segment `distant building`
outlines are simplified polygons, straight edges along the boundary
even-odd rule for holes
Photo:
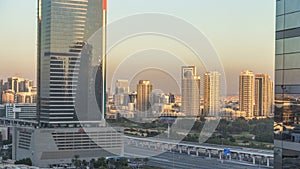
[[[15,92],[15,93],[22,92],[31,92],[31,88],[33,87],[33,80],[30,80],[16,76],[12,76],[7,79],[7,88],[6,90],[10,89],[11,90]]]
[[[3,83],[3,80],[0,80],[0,94],[1,92],[0,104],[5,103],[35,103],[36,101],[36,87],[33,86],[33,80],[30,80],[22,78],[17,76],[12,76],[14,77],[9,77],[7,80],[7,82]]]
[[[271,115],[272,111],[273,99],[273,84],[271,81],[269,76],[265,74],[256,74],[255,77],[255,101],[254,112],[254,116],[267,116]]]
[[[36,108],[36,104],[28,104],[16,103],[12,104],[12,103],[10,104],[5,104],[5,110],[6,118],[20,119],[27,120],[36,120],[37,113]]]
[[[4,104],[0,104],[0,117],[6,117],[6,113],[5,106]]]
[[[239,110],[241,111],[245,111],[246,113],[246,117],[253,117],[254,115],[254,106],[255,102],[254,98],[255,86],[255,77],[252,71],[247,70],[240,73],[239,80]]]
[[[5,90],[2,94],[2,102],[3,104],[8,103],[36,103],[37,99],[37,93],[35,92],[22,92],[14,93],[10,88],[9,90]]]
[[[140,80],[137,86],[137,103],[136,107],[137,111],[142,112],[140,113],[145,113],[149,111],[151,107],[150,100],[150,95],[152,91],[152,87],[153,87],[149,80]]]
[[[31,90],[33,86],[33,81],[31,80],[25,79],[19,83],[19,92],[31,92]]]
[[[1,139],[1,141],[8,140],[9,138],[9,128],[7,127],[0,127]]]
[[[132,92],[130,93],[129,94],[129,103],[133,103],[136,107],[137,101],[137,92]]]
[[[2,100],[3,86],[3,81],[4,80],[0,79],[0,104],[2,104]]]
[[[5,90],[2,94],[2,103],[15,103],[15,95],[14,90],[13,92],[10,88],[9,90]]]
[[[129,93],[129,84],[128,80],[117,80],[115,84],[115,94],[124,93]]]
[[[36,103],[37,95],[34,91],[34,93],[30,92],[20,92],[16,94],[16,103]]]
[[[119,107],[122,106],[127,106],[129,101],[129,84],[128,80],[117,80],[115,86],[114,102],[115,106]]]
[[[204,111],[205,115],[210,116],[219,116],[220,110],[220,73],[214,71],[212,72],[208,72],[204,74]]]
[[[150,98],[151,102],[152,105],[157,104],[169,104],[169,95],[166,94],[159,90],[153,90],[151,93],[151,94]]]
[[[194,66],[183,66],[182,68],[182,72],[181,76],[182,80],[181,89],[181,95],[182,113],[183,113],[187,116],[198,116],[200,112],[200,75],[199,77],[196,73],[196,67]]]
[[[3,82],[3,91],[8,90],[8,82]]]
[[[8,89],[12,90],[14,93],[20,92],[19,91],[19,83],[24,80],[23,78],[15,77],[9,77],[8,80]]]
[[[235,110],[230,108],[222,108],[220,115],[222,119],[233,120],[237,119],[241,117],[246,117],[246,112],[244,111]]]
[[[169,103],[175,103],[176,99],[175,101],[175,95],[171,93],[168,94],[169,98]]]
[[[128,110],[132,112],[136,111],[135,110],[135,104],[133,103],[128,103]]]
[[[164,94],[165,93],[163,93],[159,90],[153,90],[151,93],[150,99],[151,105],[158,104],[158,103],[162,103],[161,100],[162,102],[162,98]]]

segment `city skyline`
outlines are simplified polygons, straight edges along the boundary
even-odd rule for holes
[[[37,97],[37,87],[33,85],[33,80],[24,78],[16,75],[11,77],[7,77],[7,80],[5,81],[1,79],[0,80],[0,104],[7,103],[36,103]]]
[[[276,39],[276,66],[278,66],[278,57],[283,59],[282,69],[277,67],[275,87],[273,88],[275,23],[269,19],[277,17],[277,25],[283,20],[274,13],[274,1],[261,2],[256,0],[242,2],[238,0],[224,1],[215,0],[207,1],[192,0],[187,3],[179,0],[167,0],[163,2],[156,0],[131,0],[130,3],[120,0],[102,0],[35,0],[35,21],[34,30],[36,41],[34,59],[36,72],[32,73],[28,65],[32,65],[28,55],[33,41],[20,43],[28,33],[19,24],[30,24],[21,18],[30,15],[18,15],[19,28],[23,33],[21,37],[6,35],[2,41],[8,43],[0,55],[4,64],[0,68],[0,83],[1,101],[0,105],[1,125],[7,129],[6,133],[11,135],[11,139],[2,140],[2,129],[0,135],[1,144],[10,147],[1,152],[2,164],[8,159],[14,160],[15,164],[30,162],[32,166],[43,167],[65,167],[97,168],[96,163],[103,159],[104,168],[140,167],[140,163],[151,168],[155,166],[170,168],[196,168],[208,166],[227,168],[244,167],[276,166],[276,155],[281,154],[282,162],[286,158],[284,148],[277,145],[273,138],[273,117],[278,118],[271,112],[274,97],[273,90],[278,88],[279,71],[283,73],[281,87],[283,100],[275,100],[284,104],[276,106],[278,112],[287,103],[291,111],[280,113],[279,124],[283,128],[274,132],[287,130],[281,138],[291,142],[299,142],[299,116],[293,109],[297,110],[298,98],[285,100],[285,92],[297,93],[295,89],[295,81],[289,81],[289,69],[285,70],[288,49],[295,50],[295,46],[288,38],[299,36],[298,30],[286,30],[282,33],[277,26]],[[287,13],[293,5],[294,0],[284,0],[284,17],[284,29],[291,25],[289,21],[300,15]],[[7,74],[12,70],[19,71],[28,79]],[[281,38],[287,38],[287,43],[283,40],[283,53],[278,52]],[[19,0],[11,0],[19,3],[16,8],[26,10],[28,2],[21,8],[17,7],[23,3]],[[9,1],[0,4],[4,9],[12,7]],[[238,93],[239,97],[234,99],[227,96]],[[4,84],[1,76],[9,77]],[[6,13],[17,14],[12,11],[2,10]],[[198,165],[200,157],[205,163]],[[0,33],[5,32],[7,28],[0,29]],[[36,87],[31,79],[36,79]],[[158,158],[160,163],[152,163]],[[273,152],[274,143],[277,150]],[[12,57],[16,62],[8,60]],[[135,83],[136,90],[131,86]],[[266,4],[273,6],[266,8]],[[261,12],[268,13],[262,16]],[[255,6],[256,12],[252,13]],[[21,43],[23,48],[18,48]]]
[[[140,80],[145,79],[149,80],[154,86],[154,88],[152,89],[161,90],[166,93],[170,93],[169,92],[173,93],[177,95],[181,95],[180,92],[175,91],[163,90],[159,88],[156,88],[155,83],[150,79],[152,78],[143,78],[143,77],[139,75],[138,78],[132,79],[131,83],[130,83],[129,79],[118,79],[115,81],[115,85],[112,86],[116,89],[114,90],[109,88],[107,91],[111,95],[112,95],[116,94],[118,81],[126,81],[126,82],[128,86],[128,91],[131,92],[135,92],[137,91],[136,82],[138,83]],[[210,71],[200,74],[198,73],[199,78],[204,80],[200,83],[201,88],[205,89],[205,84],[206,84],[205,80],[206,76],[209,77],[208,74],[216,74],[219,72],[215,71]],[[272,83],[273,86],[274,81],[272,80],[271,79],[269,74],[265,74],[260,72],[255,72],[249,69],[244,69],[250,71],[256,75],[261,75],[267,77],[268,77],[268,82]],[[219,86],[217,87],[221,92],[222,88],[224,90],[220,84],[220,78],[221,74],[220,73],[218,74],[219,78]],[[220,93],[220,97],[233,96],[238,96],[239,94],[239,92],[233,95],[227,94],[229,95],[221,95]],[[204,89],[202,92],[200,89],[200,96],[203,97],[204,97],[205,93]],[[240,72],[239,71],[239,75],[235,78],[239,79],[240,74],[240,73],[244,72],[244,70]],[[170,81],[168,85],[172,85]],[[190,66],[194,66],[197,70],[197,67],[193,65]],[[175,79],[173,82],[176,83]],[[238,87],[239,83],[239,81],[237,84]],[[273,89],[269,89],[272,91],[273,91]],[[185,67],[184,65],[183,67]],[[215,79],[216,81],[216,78]]]
[[[232,106],[226,105],[226,97],[220,97],[220,75],[217,71],[206,72],[202,81],[204,88],[202,91],[201,100],[198,100],[201,115],[210,117],[219,116],[225,118],[227,115],[221,112],[231,112],[234,117],[242,116],[250,119],[254,117],[264,118],[272,116],[273,83],[270,79],[269,75],[257,73],[248,70],[241,72],[240,78],[244,76],[240,84],[242,88],[240,96],[242,96],[242,100],[235,100],[242,104],[246,101],[247,103],[248,95],[254,94],[254,101],[249,104],[253,110],[249,112],[247,107],[239,109],[240,115],[238,112],[234,112],[234,108],[228,108]],[[113,112],[123,111],[127,112],[126,114],[121,113],[121,116],[125,115],[125,118],[132,118],[135,113],[141,109],[141,114],[152,111],[152,115],[156,114],[155,116],[161,113],[166,113],[173,111],[183,115],[186,114],[181,112],[181,109],[171,108],[170,105],[179,103],[179,107],[184,106],[180,103],[183,96],[170,93],[165,93],[161,90],[153,89],[155,86],[149,80],[140,80],[137,86],[138,90],[130,90],[128,80],[120,79],[116,81],[115,90],[112,101],[108,101],[117,107],[113,108]],[[3,105],[12,106],[25,103],[30,104],[34,103],[34,108],[36,101],[36,87],[33,86],[32,80],[27,79],[17,76],[12,77],[8,77],[6,81],[0,81],[0,89],[3,91],[1,99],[3,99]],[[196,66],[184,66],[182,71],[185,72],[182,77],[188,77],[188,71],[191,75],[196,73]],[[184,91],[194,91],[190,89],[194,80],[191,78],[190,82],[187,81],[182,83]],[[9,117],[14,117],[15,119],[16,112],[11,111]],[[195,75],[194,78],[198,79],[198,84],[200,81],[199,76]],[[136,101],[132,98],[135,92],[136,97]],[[252,83],[248,82],[251,75]],[[175,103],[175,95],[177,98]],[[129,109],[130,114],[127,114]],[[110,98],[113,95],[109,95]]]
[[[227,79],[227,91],[228,95],[238,94],[237,85],[238,80],[237,76],[243,69],[250,69],[254,71],[270,75],[272,80],[274,78],[273,73],[274,33],[268,30],[273,30],[275,26],[274,22],[268,18],[274,18],[274,4],[271,0],[262,2],[257,0],[253,1],[240,2],[235,0],[223,2],[218,2],[214,0],[209,2],[199,1],[193,1],[186,3],[176,0],[172,2],[174,9],[167,5],[169,2],[159,2],[161,6],[157,8],[156,1],[132,1],[128,4],[124,1],[116,0],[112,0],[108,2],[108,24],[125,16],[143,12],[152,12],[165,13],[183,18],[192,24],[205,34],[215,47],[223,63]],[[1,1],[3,16],[10,16],[10,18],[16,18],[15,13],[18,13],[18,7],[12,8],[10,7],[18,2],[23,9],[25,9],[22,22],[27,21],[27,25],[21,29],[15,28],[8,31],[7,27],[16,25],[16,22],[3,18],[3,23],[9,26],[0,29],[0,33],[4,33],[5,41],[2,42],[11,44],[15,43],[18,48],[22,46],[21,50],[15,51],[9,45],[2,53],[4,62],[12,62],[11,58],[21,58],[19,59],[14,59],[14,65],[10,65],[11,70],[5,65],[0,68],[0,79],[14,74],[20,72],[23,76],[31,79],[35,79],[36,75],[35,69],[36,61],[35,62],[36,54],[35,48],[36,44],[36,13],[37,5],[35,0],[31,0],[24,2],[17,0],[10,1]],[[183,9],[177,12],[175,9],[184,6],[190,9],[192,13],[184,13]],[[207,6],[213,7],[211,12],[205,8],[202,10],[195,10],[196,5],[200,8]],[[219,25],[223,25],[223,28],[212,23],[210,18],[220,21]],[[258,10],[254,16],[249,7],[254,6]],[[20,44],[16,40],[17,36],[27,41]],[[249,29],[249,25],[257,25],[255,30]],[[235,23],[239,23],[240,30],[235,29]],[[210,14],[202,17],[202,12]],[[193,16],[196,14],[201,18],[200,20]],[[230,42],[225,42],[226,39],[231,39]],[[255,4],[260,3],[259,9]],[[227,8],[221,8],[221,6],[227,6]],[[224,5],[213,5],[222,3]],[[229,32],[225,30],[236,30]],[[264,15],[259,15],[259,13],[264,13]],[[248,18],[248,20],[243,20],[243,18]],[[18,53],[22,51],[23,55]],[[14,9],[9,11],[7,9]],[[4,44],[1,46],[8,46]],[[239,16],[236,15],[238,12]],[[212,12],[217,11],[217,13]],[[24,66],[19,66],[21,64]]]

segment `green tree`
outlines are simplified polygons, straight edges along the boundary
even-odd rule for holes
[[[148,158],[144,158],[145,165],[147,165],[147,164],[149,160]]]
[[[30,166],[32,166],[32,162],[30,158],[27,158],[23,159],[20,160],[16,161],[15,160],[15,164],[22,164]]]
[[[82,164],[83,166],[87,166],[88,164],[89,163],[85,160],[82,160]]]
[[[236,142],[235,138],[231,137],[230,137],[229,141],[232,142]]]
[[[74,158],[72,160],[73,165],[77,168],[80,167],[81,163],[81,161],[79,159],[79,155],[74,155]]]
[[[114,160],[116,168],[126,168],[128,165],[127,159],[125,158],[120,158],[115,160]]]
[[[231,127],[232,125],[232,129],[229,131],[232,133],[236,133],[249,132],[249,128],[250,130],[249,126],[248,121],[247,121],[243,118],[240,118],[236,119],[236,120],[232,122]]]
[[[97,168],[107,168],[107,166],[106,159],[103,157],[99,158],[95,161],[94,167]]]
[[[223,137],[226,137],[228,133],[228,127],[229,121],[228,123],[225,119],[221,119],[217,128],[217,129],[220,133],[220,135],[221,133]]]

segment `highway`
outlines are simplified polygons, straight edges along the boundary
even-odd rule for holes
[[[188,142],[182,141],[179,143],[173,140],[160,139],[154,138],[141,138],[129,136],[124,136],[128,139],[131,139],[139,141],[147,141],[155,143],[171,144],[175,145],[179,145],[189,147],[196,147],[206,149],[217,150],[221,150],[221,151],[225,148],[230,148],[232,152],[233,152],[256,155],[260,156],[264,156],[273,158],[274,152],[271,150],[263,150],[259,149],[247,148],[235,146],[229,146],[210,144],[205,143],[199,144],[200,143]]]
[[[126,145],[124,151],[124,155],[127,157],[133,157],[148,158],[149,160],[148,165],[156,166],[161,167],[167,169],[197,169],[195,168],[204,169],[247,169],[268,168],[265,166],[254,166],[250,163],[239,161],[220,160],[215,158],[202,157],[193,155],[181,154],[174,152],[161,152],[162,154],[161,155],[159,151],[149,149],[144,147],[138,147],[131,145]],[[151,155],[156,155],[154,156]]]

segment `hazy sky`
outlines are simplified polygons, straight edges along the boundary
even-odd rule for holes
[[[238,94],[238,76],[241,71],[247,69],[253,70],[256,73],[267,73],[273,77],[274,53],[275,0],[187,0],[189,1],[178,0],[108,0],[108,22],[110,23],[123,17],[135,14],[148,12],[169,14],[181,18],[197,27],[209,40],[215,48],[221,59],[225,70],[227,80],[228,94]],[[1,53],[0,78],[5,79],[9,76],[18,73],[25,77],[33,79],[36,77],[36,26],[37,0],[0,0],[0,18],[1,22],[0,31],[0,45]]]

